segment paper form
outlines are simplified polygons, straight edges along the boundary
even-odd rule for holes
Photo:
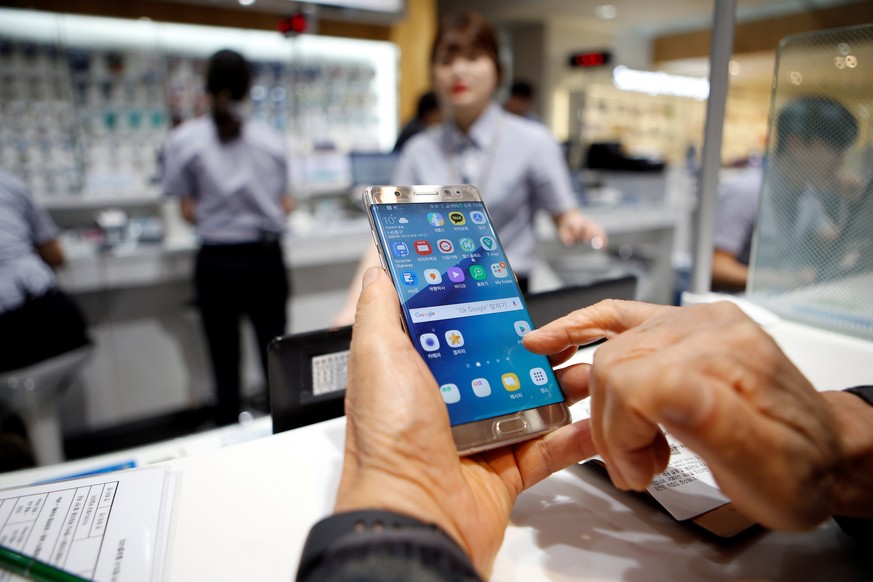
[[[646,490],[677,520],[684,520],[692,518],[726,504],[730,501],[720,490],[704,460],[698,456],[666,431],[664,431],[671,453],[669,464],[665,471],[654,476]],[[590,417],[590,398],[571,406],[571,413],[574,421]]]
[[[128,582],[160,580],[166,548],[174,479],[164,468],[149,468],[117,472],[60,482],[0,491],[0,544],[83,577],[99,581]],[[9,573],[0,571],[0,582],[21,579]]]

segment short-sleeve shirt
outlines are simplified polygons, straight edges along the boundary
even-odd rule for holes
[[[53,287],[55,283],[53,271],[37,254],[35,246],[49,242],[57,237],[58,229],[46,211],[35,203],[26,186],[19,180],[8,174],[0,172],[0,313],[10,311],[24,304],[27,298],[40,296]]]
[[[843,214],[838,207],[830,214],[827,210],[827,202],[832,196],[814,190],[807,186],[798,189],[789,185],[783,178],[778,165],[770,163],[764,184],[764,168],[750,168],[721,184],[720,189],[714,236],[714,249],[728,251],[744,264],[749,264],[753,237],[757,226],[758,234],[757,268],[772,270],[797,267],[795,263],[804,253],[798,253],[798,248],[810,248],[821,235],[838,226],[831,214]],[[763,192],[764,204],[759,204]]]
[[[713,240],[714,248],[731,254],[740,262],[749,265],[751,246],[757,216],[763,177],[762,167],[750,167],[720,184],[716,219]]]
[[[544,125],[508,113],[493,102],[479,117],[465,135],[453,123],[447,122],[419,134],[410,140],[401,151],[393,182],[398,185],[471,183],[481,192],[512,267],[520,275],[529,274],[533,268],[535,243],[534,218],[536,210],[544,210],[553,215],[577,207],[568,169],[559,145]]]
[[[223,144],[218,138],[216,127],[210,117],[201,117],[182,124],[171,133],[166,154],[166,165],[163,183],[164,196],[195,199],[195,229],[202,242],[208,244],[226,244],[254,242],[261,239],[265,233],[281,234],[285,227],[285,216],[281,202],[282,197],[289,193],[288,164],[281,136],[266,124],[250,121],[244,123],[239,137]]]

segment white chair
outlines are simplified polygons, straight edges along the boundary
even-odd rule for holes
[[[58,402],[94,349],[94,345],[87,345],[23,368],[7,372],[0,373],[0,401],[6,409],[20,415],[27,429],[37,462],[40,466],[64,461],[63,443],[58,414]]]

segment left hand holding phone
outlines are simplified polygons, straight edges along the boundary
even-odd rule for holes
[[[481,574],[489,575],[514,503],[519,493],[556,471],[596,454],[588,421],[566,425],[546,435],[519,444],[461,458],[454,443],[446,407],[434,377],[402,329],[399,302],[389,277],[378,267],[365,273],[353,331],[346,402],[347,426],[344,465],[334,511],[381,509],[399,512],[439,526],[464,548]],[[565,390],[569,404],[588,395]],[[584,368],[574,367],[574,374],[586,373]],[[587,382],[574,382],[570,385],[587,387]]]

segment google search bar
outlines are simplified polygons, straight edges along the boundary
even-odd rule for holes
[[[471,302],[411,309],[410,313],[413,322],[418,323],[467,317],[523,310],[523,304],[519,296],[510,298]]]

